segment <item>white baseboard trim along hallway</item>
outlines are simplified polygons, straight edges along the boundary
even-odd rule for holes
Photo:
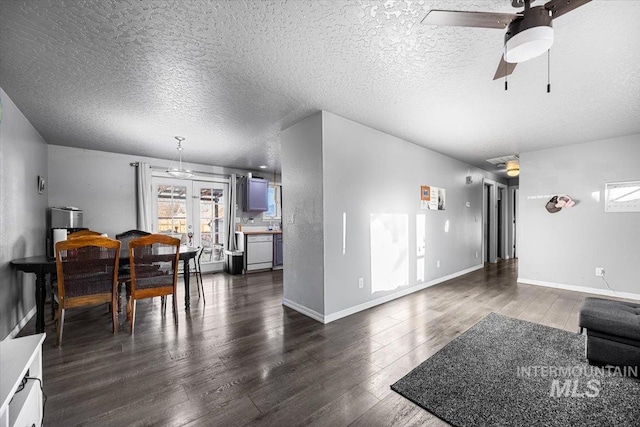
[[[640,294],[614,291],[609,289],[601,289],[556,283],[518,277],[517,282],[519,283],[554,288],[585,293],[607,296],[636,300],[640,300]]]

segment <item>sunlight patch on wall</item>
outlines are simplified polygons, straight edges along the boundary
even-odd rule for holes
[[[420,283],[425,281],[425,259],[423,258],[419,258],[416,263],[417,267],[417,282]]]
[[[425,255],[426,244],[425,215],[423,214],[418,214],[416,217],[416,242],[417,252],[416,254],[419,258]]]
[[[371,280],[372,292],[393,290],[401,286],[408,285],[409,267],[408,244],[408,214],[370,214],[371,263]]]
[[[416,276],[418,282],[424,282],[425,276],[425,262],[424,258],[426,251],[426,216],[423,214],[417,214],[416,217],[416,253],[417,257],[416,266]]]

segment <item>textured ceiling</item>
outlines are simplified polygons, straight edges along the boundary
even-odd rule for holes
[[[551,55],[552,94],[546,94],[547,72],[546,55],[518,65],[505,93],[502,81],[492,81],[502,50],[503,30],[421,26],[418,22],[430,8],[481,11],[514,12],[509,0],[491,1],[168,1],[152,0],[106,1],[0,1],[0,84],[48,143],[169,159],[175,157],[175,135],[185,136],[185,157],[192,162],[253,169],[262,164],[280,170],[279,132],[317,109],[326,110],[481,167],[493,168],[483,159],[640,132],[640,1],[593,1],[554,21],[555,41]]]

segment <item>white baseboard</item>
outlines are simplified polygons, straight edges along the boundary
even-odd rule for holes
[[[340,311],[326,315],[321,314],[304,306],[284,298],[282,300],[282,304],[318,321],[325,324],[356,313],[390,301],[435,285],[472,272],[484,268],[483,263],[464,270],[426,282],[399,291]]]
[[[640,294],[613,291],[609,289],[602,289],[563,284],[518,277],[517,282],[519,283],[560,289],[585,293],[608,296],[623,298],[627,299],[640,300]]]
[[[300,313],[309,317],[322,323],[326,323],[323,315],[317,312],[302,305],[287,299],[283,297],[282,304]]]
[[[346,309],[324,316],[325,320],[324,323],[328,323],[387,302],[438,284],[475,271],[484,267],[483,263],[454,273],[438,278],[428,282],[424,282],[407,289],[403,289],[395,293],[384,296]]]
[[[36,313],[37,312],[37,308],[35,305],[19,322],[9,333],[5,339],[12,339],[16,337],[17,335],[22,329],[31,319]]]

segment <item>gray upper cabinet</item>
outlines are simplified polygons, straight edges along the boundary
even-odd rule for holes
[[[243,210],[249,212],[263,212],[268,210],[268,181],[264,179],[254,178],[244,178],[243,202],[244,200]]]

